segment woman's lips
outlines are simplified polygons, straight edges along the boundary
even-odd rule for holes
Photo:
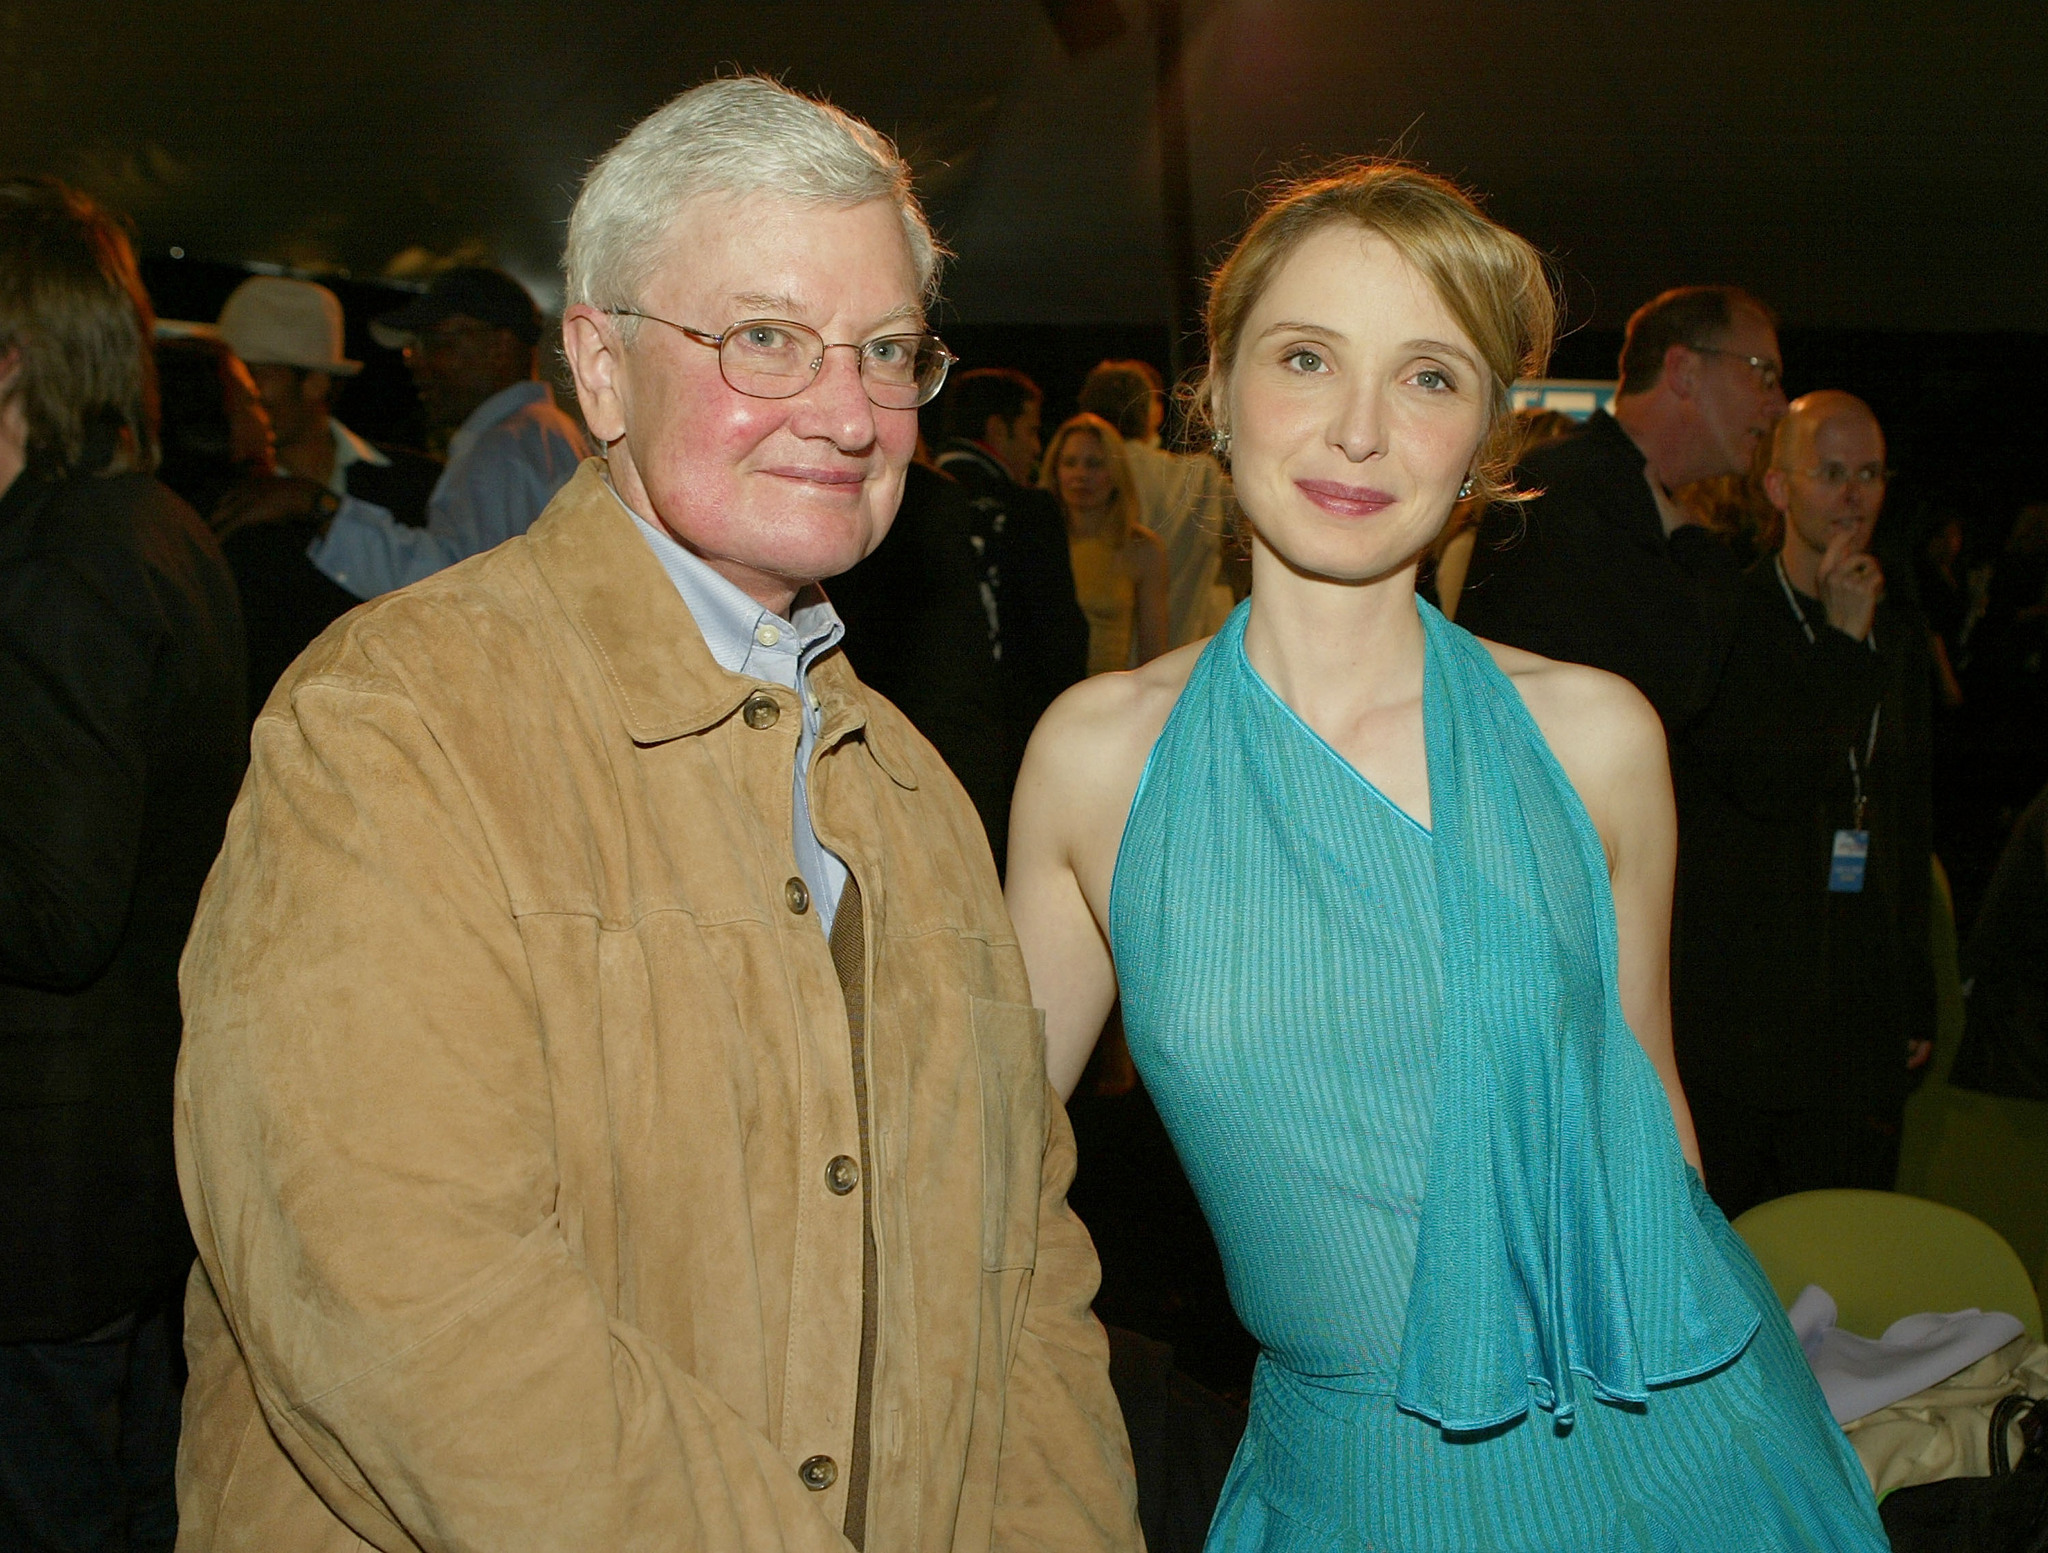
[[[1325,510],[1341,516],[1360,517],[1373,515],[1394,504],[1397,498],[1391,494],[1373,488],[1319,480],[1296,480],[1295,485],[1311,502]]]

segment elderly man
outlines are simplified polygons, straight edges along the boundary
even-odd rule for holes
[[[1783,548],[1744,575],[1733,604],[1732,639],[1717,693],[1674,743],[1681,840],[1674,964],[1674,1017],[1678,1056],[1697,1125],[1708,1187],[1730,1216],[1769,1197],[1820,1187],[1890,1188],[1897,1168],[1900,1122],[1913,1068],[1926,1059],[1935,1018],[1927,920],[1930,880],[1930,685],[1926,627],[1918,614],[1885,598],[1882,568],[1867,549],[1887,482],[1884,436],[1867,405],[1831,390],[1798,399],[1776,430],[1764,489],[1784,520]]]
[[[645,120],[594,168],[570,219],[566,343],[586,417],[609,457],[586,465],[524,538],[356,615],[303,658],[254,730],[252,775],[188,950],[178,1125],[181,1176],[201,1253],[188,1315],[193,1372],[180,1491],[191,1548],[574,1549],[1132,1549],[1138,1544],[1129,1452],[1108,1381],[1092,1247],[1065,1203],[1074,1145],[1044,1076],[1041,1028],[975,812],[931,748],[834,651],[841,628],[816,586],[877,546],[894,515],[925,402],[951,359],[924,324],[938,253],[894,150],[870,128],[761,78],[702,85]]]
[[[1169,568],[1169,644],[1176,647],[1214,633],[1228,616],[1233,602],[1230,587],[1221,580],[1221,542],[1225,529],[1228,480],[1209,453],[1173,453],[1159,444],[1166,409],[1163,381],[1151,363],[1134,360],[1104,360],[1091,370],[1080,391],[1079,408],[1108,420],[1122,436],[1139,503],[1141,522],[1161,538],[1166,548]]]
[[[1713,599],[1735,583],[1731,554],[1672,499],[1671,492],[1694,481],[1744,471],[1784,405],[1775,317],[1762,302],[1731,286],[1667,290],[1629,319],[1612,415],[1596,412],[1580,436],[1532,452],[1518,478],[1522,487],[1541,493],[1527,504],[1495,506],[1483,519],[1458,608],[1458,622],[1483,637],[1620,674],[1637,684],[1673,733],[1701,710],[1713,689],[1721,645]]]
[[[525,289],[510,276],[493,269],[461,268],[439,274],[422,297],[371,324],[372,334],[385,346],[404,349],[432,428],[450,433],[447,465],[428,500],[425,528],[409,527],[382,511],[346,503],[311,554],[316,567],[359,598],[376,598],[524,532],[574,472],[586,449],[582,434],[538,378],[539,312]]]

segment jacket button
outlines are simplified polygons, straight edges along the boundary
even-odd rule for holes
[[[742,717],[749,727],[756,730],[765,730],[775,726],[780,717],[780,706],[775,698],[765,692],[757,691],[748,697],[742,708]]]
[[[785,900],[790,913],[801,915],[808,911],[810,903],[810,894],[804,881],[799,877],[791,877],[785,883]]]
[[[860,1171],[858,1163],[850,1156],[841,1155],[833,1158],[826,1167],[826,1181],[829,1188],[835,1195],[845,1196],[855,1190],[859,1183]]]
[[[805,1459],[798,1468],[799,1477],[807,1489],[816,1492],[827,1491],[837,1480],[837,1466],[833,1459],[828,1456],[820,1454]]]

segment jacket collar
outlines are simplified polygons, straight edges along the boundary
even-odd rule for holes
[[[687,605],[624,509],[606,487],[601,459],[587,459],[528,532],[527,539],[541,575],[600,667],[629,736],[646,746],[702,732],[731,716],[763,682],[727,671],[717,663]],[[879,730],[870,722],[867,691],[840,653],[834,650],[812,667],[810,678],[821,703],[820,750],[858,733],[876,762],[902,788],[917,787],[912,755],[885,723]]]

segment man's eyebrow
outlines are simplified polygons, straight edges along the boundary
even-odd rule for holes
[[[804,304],[786,293],[735,293],[728,299],[742,309],[759,311],[755,316],[788,318],[793,321],[801,321]],[[882,315],[876,322],[876,329],[902,322],[911,322],[923,327],[925,309],[915,301],[904,304]]]

